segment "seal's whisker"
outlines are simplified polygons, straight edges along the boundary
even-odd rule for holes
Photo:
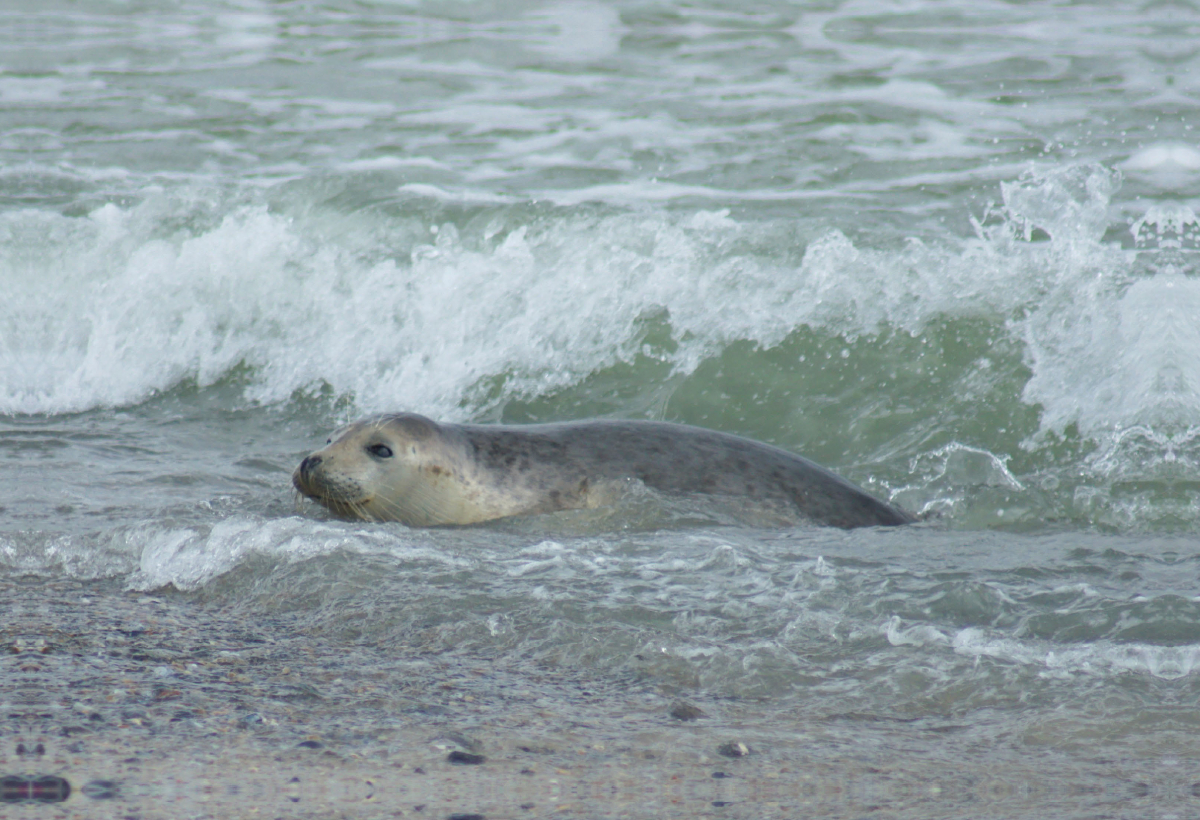
[[[372,522],[377,522],[383,520],[377,516],[361,502],[356,502],[354,506],[360,518],[365,521]]]
[[[402,505],[394,500],[389,496],[385,494],[377,494],[372,500],[374,505],[384,514],[378,520],[388,521],[392,520],[397,521],[405,521],[407,517],[404,514],[404,509]]]
[[[734,435],[684,425],[652,421],[586,421],[524,426],[438,424],[413,413],[374,416],[340,429],[324,448],[306,458],[299,481],[303,493],[343,518],[366,521],[400,521],[411,526],[462,525],[508,517],[612,503],[598,488],[634,481],[657,493],[704,495],[736,499],[748,507],[779,505],[814,523],[845,528],[905,524],[915,520],[910,514],[875,498],[830,471],[787,450]]]
[[[352,520],[360,518],[356,504],[350,500],[344,499],[328,499],[324,502],[328,506],[331,511],[340,518]]]
[[[347,509],[352,512],[352,517],[358,520],[373,522],[377,519],[361,501],[346,501]]]

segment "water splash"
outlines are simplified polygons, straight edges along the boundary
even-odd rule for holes
[[[1041,433],[1029,442],[1033,446],[1048,432],[1062,433],[1071,424],[1101,445],[1088,464],[1096,474],[1163,478],[1195,476],[1200,468],[1200,451],[1196,446],[1196,430],[1200,421],[1200,331],[1193,319],[1200,307],[1200,285],[1194,257],[1198,223],[1195,212],[1180,204],[1169,202],[1153,206],[1129,228],[1136,249],[1060,268],[1041,302],[1014,324],[1024,336],[1032,373],[1022,398],[1043,408]],[[1067,224],[1079,224],[1078,209],[1063,208]]]
[[[0,274],[8,297],[0,304],[0,413],[52,413],[131,405],[184,384],[204,386],[234,379],[248,403],[286,403],[298,395],[340,396],[353,413],[406,408],[449,419],[485,416],[513,400],[552,396],[623,362],[654,361],[657,380],[685,377],[739,344],[770,351],[804,330],[838,341],[856,379],[892,381],[911,369],[930,390],[906,399],[920,406],[915,422],[884,451],[946,465],[969,456],[944,450],[950,441],[984,452],[1043,451],[1068,435],[1096,443],[1077,463],[1100,493],[1121,480],[1189,481],[1200,472],[1200,328],[1200,286],[1194,259],[1200,225],[1192,209],[1162,202],[1128,225],[1126,248],[1109,215],[1121,175],[1096,164],[1037,169],[1001,187],[1003,205],[984,214],[973,237],[954,243],[912,239],[897,249],[872,249],[829,227],[806,228],[786,221],[741,222],[726,211],[566,211],[507,200],[460,203],[406,189],[400,214],[367,208],[345,214],[312,204],[324,183],[304,180],[272,193],[270,200],[191,187],[150,191],[134,206],[105,205],[82,217],[29,209],[0,215]],[[953,418],[965,410],[935,391],[940,376],[895,341],[897,334],[931,342],[948,327],[961,337],[971,322],[991,345],[957,382],[967,399],[1038,407],[1037,423],[1001,446],[990,430],[961,436]],[[976,497],[954,470],[933,475],[919,502]],[[986,387],[996,372],[1019,369],[1005,343],[1029,370],[1018,395],[993,396]],[[1067,490],[1091,505],[1095,497],[1060,474]],[[1009,497],[1021,489],[996,485],[985,492]],[[941,438],[924,432],[930,425],[954,432]],[[831,358],[822,371],[835,375],[843,366]]]

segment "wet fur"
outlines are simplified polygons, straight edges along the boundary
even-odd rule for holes
[[[750,439],[678,424],[644,421],[590,421],[518,426],[438,424],[414,413],[371,417],[338,431],[327,446],[306,459],[292,476],[297,490],[344,517],[378,521],[395,520],[414,526],[475,523],[505,517],[611,504],[614,484],[632,478],[655,490],[671,494],[707,494],[786,504],[815,523],[846,528],[912,523],[912,516],[871,496],[831,471],[788,451]],[[394,452],[390,459],[375,458],[366,448],[383,443]]]

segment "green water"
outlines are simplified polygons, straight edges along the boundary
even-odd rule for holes
[[[931,773],[1038,758],[1047,772],[1082,771],[1087,782],[1151,783],[1112,797],[1124,815],[1183,816],[1190,804],[1200,618],[1196,532],[1200,514],[1200,288],[1197,284],[1195,11],[1184,5],[1009,3],[761,3],[751,8],[672,3],[178,4],[68,3],[0,13],[0,207],[0,575],[22,601],[9,643],[95,633],[140,594],[270,635],[267,665],[325,681],[291,639],[347,651],[345,672],[404,691],[405,664],[485,666],[501,677],[474,690],[485,702],[553,670],[664,713],[672,699],[693,699],[774,763],[789,766],[799,737],[820,760],[923,761]],[[367,413],[404,410],[450,421],[521,423],[603,417],[672,420],[748,436],[801,453],[928,520],[887,532],[764,527],[727,506],[634,493],[615,508],[429,531],[335,520],[292,496],[290,471],[340,424]],[[337,751],[377,761],[402,751],[345,727],[337,698],[313,702],[305,715],[262,695],[266,671],[227,697],[255,699],[258,730],[217,714],[127,736],[147,751],[164,736],[188,751],[236,729],[270,750],[318,733]],[[53,744],[73,701],[59,695],[4,737]],[[412,720],[383,696],[354,713],[383,732]],[[617,714],[588,712],[595,742],[633,743]],[[210,695],[183,660],[168,680],[186,698]],[[454,709],[432,732],[479,728]],[[920,801],[890,796],[898,815],[923,816]],[[66,672],[43,679],[46,693],[87,677]],[[551,711],[576,708],[565,694],[547,690]],[[112,728],[71,754],[99,754]],[[159,674],[123,666],[113,679]]]

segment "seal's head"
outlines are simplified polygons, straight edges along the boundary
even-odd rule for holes
[[[438,424],[417,414],[397,414],[372,417],[356,422],[335,432],[324,447],[305,458],[293,473],[293,484],[298,491],[342,517],[372,521],[400,521],[409,525],[425,526],[447,523],[446,483],[454,481],[454,465],[447,462]]]

